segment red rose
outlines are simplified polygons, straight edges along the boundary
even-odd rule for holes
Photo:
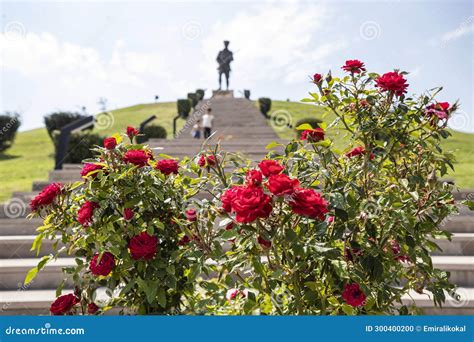
[[[129,163],[142,167],[147,165],[149,160],[152,157],[149,152],[142,150],[129,150],[124,154],[123,161],[127,163]]]
[[[401,254],[401,248],[397,241],[396,240],[392,240],[391,243],[391,249],[395,259],[396,260],[404,262],[406,262],[410,260],[410,258],[406,255]]]
[[[354,259],[362,255],[363,255],[363,251],[358,248],[354,248],[350,249],[346,247],[344,251],[344,257],[346,261],[354,261]]]
[[[133,137],[138,135],[139,133],[139,131],[135,128],[131,126],[128,126],[126,130],[126,132],[127,136],[131,139]]]
[[[299,187],[299,181],[296,179],[292,179],[284,174],[273,175],[268,178],[268,182],[265,184],[271,193],[277,196],[288,195],[294,193],[295,189]]]
[[[104,139],[103,144],[106,149],[111,150],[115,148],[117,144],[115,137],[109,137]]]
[[[81,207],[78,211],[77,218],[78,222],[82,224],[85,227],[89,226],[92,222],[92,220],[94,209],[99,207],[99,205],[98,204],[94,202],[86,201]]]
[[[449,118],[450,110],[450,104],[447,102],[437,102],[439,103],[429,105],[426,109],[426,114],[431,117],[435,116],[439,119],[443,120]]]
[[[237,298],[237,296],[241,296],[239,297],[244,298],[246,297],[246,291],[242,291],[238,289],[232,288],[234,289],[229,289],[226,294],[226,299],[230,301],[231,300],[233,300]]]
[[[199,160],[198,159],[198,164],[200,167],[211,166],[215,166],[216,164],[216,159],[214,155],[212,155],[206,156],[201,154]]]
[[[80,302],[79,298],[77,298],[73,293],[65,295],[60,296],[51,304],[50,308],[50,312],[54,315],[62,315],[70,313],[70,312],[74,306],[75,305]]]
[[[267,177],[281,173],[284,169],[284,167],[274,160],[273,160],[266,159],[261,161],[258,165],[258,166],[265,177]]]
[[[362,155],[367,153],[364,147],[363,146],[359,146],[354,148],[345,154],[345,156],[351,158],[357,156]],[[376,156],[372,153],[370,153],[370,160],[373,160],[375,157]]]
[[[123,212],[123,218],[128,221],[129,221],[134,217],[134,213],[132,209],[130,208],[125,208]]]
[[[222,203],[222,208],[228,213],[232,211],[231,205],[233,200],[237,193],[240,187],[239,186],[235,186],[227,190],[222,194],[220,199]]]
[[[177,161],[172,159],[162,159],[164,160],[159,160],[156,165],[156,169],[160,171],[164,174],[166,175],[170,175],[172,173],[177,175],[179,166]]]
[[[88,306],[88,314],[95,314],[99,309],[99,307],[94,303],[89,303]]]
[[[359,284],[355,283],[351,284],[347,284],[344,286],[344,290],[342,294],[342,297],[346,303],[354,307],[358,307],[364,305],[366,297],[366,296],[362,291],[360,288]]]
[[[112,270],[114,269],[115,265],[115,259],[113,255],[109,252],[104,252],[99,262],[99,258],[100,254],[96,253],[92,258],[90,263],[89,268],[92,274],[97,275],[105,276],[109,275]]]
[[[397,72],[388,72],[377,78],[376,82],[376,86],[380,88],[383,91],[389,91],[394,92],[396,96],[400,96],[404,94],[409,84],[406,84],[406,79],[404,79],[402,75]]]
[[[309,130],[304,130],[301,135],[301,140],[307,140],[313,142],[317,142],[323,140],[324,140],[324,130],[320,128],[317,128]]]
[[[265,218],[269,216],[272,210],[271,199],[263,190],[261,187],[249,186],[242,186],[244,187],[239,187],[231,203],[232,211],[236,213],[236,220],[240,223],[248,223],[252,222],[258,218]]]
[[[315,73],[313,76],[313,81],[315,84],[319,83],[322,79],[322,75],[318,73]]]
[[[34,198],[30,201],[30,207],[33,212],[45,206],[52,204],[57,196],[61,193],[62,189],[62,183],[53,183],[44,187],[42,191]]]
[[[298,188],[292,195],[291,202],[290,200],[289,204],[292,208],[293,212],[297,214],[309,217],[315,219],[324,220],[324,214],[328,213],[327,205],[328,205],[324,198],[320,197],[322,196],[313,189],[308,189]]]
[[[348,72],[355,73],[359,73],[366,70],[364,66],[364,63],[358,60],[347,60],[345,63],[345,65],[341,67],[344,70]]]
[[[271,241],[269,241],[260,236],[258,236],[257,241],[259,243],[262,248],[267,249],[271,248],[272,244]]]
[[[197,211],[194,209],[189,209],[185,211],[185,215],[187,220],[191,222],[195,222],[197,219]]]
[[[80,173],[82,177],[86,177],[91,173],[94,172],[91,177],[94,178],[97,176],[97,172],[95,172],[93,171],[102,170],[103,170],[103,165],[101,165],[93,163],[85,163]]]
[[[150,236],[147,232],[143,232],[138,235],[134,236],[130,241],[128,245],[132,259],[137,260],[148,260],[152,259],[155,255],[157,251],[157,244],[158,240],[156,236]]]
[[[178,245],[180,246],[184,246],[188,244],[192,240],[186,235],[185,235],[178,241]]]
[[[262,174],[260,171],[256,170],[248,170],[246,174],[246,184],[248,185],[252,185],[257,186],[261,185],[262,181]]]

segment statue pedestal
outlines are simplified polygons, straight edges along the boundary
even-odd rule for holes
[[[229,98],[234,98],[234,94],[233,90],[213,90],[212,97]]]

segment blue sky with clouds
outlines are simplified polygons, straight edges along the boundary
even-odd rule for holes
[[[399,1],[204,1],[78,2],[64,1],[42,2],[1,2],[0,63],[1,67],[0,110],[21,111],[23,118],[23,130],[41,126],[43,115],[56,109],[77,110],[84,105],[91,114],[99,110],[98,97],[107,97],[110,109],[152,101],[157,93],[162,101],[172,101],[197,88],[216,89],[217,79],[215,57],[224,39],[229,39],[235,55],[231,85],[234,90],[250,89],[253,97],[266,96],[276,99],[300,100],[312,86],[308,82],[308,75],[333,69],[333,73],[342,74],[340,67],[346,59],[361,59],[371,70],[381,73],[397,68],[409,71],[409,92],[418,93],[435,86],[445,86],[440,100],[452,102],[460,100],[462,109],[452,120],[451,126],[458,130],[474,132],[473,71],[473,42],[474,18],[472,1]]]

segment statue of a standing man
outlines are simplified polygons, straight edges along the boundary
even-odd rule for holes
[[[219,73],[219,90],[221,90],[221,82],[222,74],[224,74],[226,78],[226,82],[227,90],[229,89],[229,79],[231,68],[230,69],[230,64],[233,60],[233,53],[228,49],[229,41],[225,40],[227,41],[224,41],[224,49],[220,51],[216,59],[219,65],[218,69]]]

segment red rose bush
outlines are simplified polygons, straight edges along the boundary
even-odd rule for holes
[[[61,253],[75,258],[77,265],[64,269],[66,282],[59,284],[58,292],[71,287],[76,289],[74,294],[59,296],[51,307],[51,314],[101,314],[113,308],[117,312],[144,314],[173,314],[187,311],[183,304],[188,302],[186,296],[193,293],[195,280],[189,270],[198,259],[185,257],[186,249],[178,243],[185,234],[175,222],[183,217],[186,206],[179,161],[172,159],[154,158],[151,150],[143,145],[133,143],[139,132],[129,127],[123,136],[117,135],[105,139],[103,148],[96,148],[97,158],[86,161],[81,172],[83,180],[74,184],[63,185],[54,183],[46,187],[31,203],[33,216],[40,215],[46,220],[40,230],[33,247],[38,250],[41,246],[41,240],[47,238],[58,241],[64,246],[51,255],[44,257],[38,265],[27,274],[26,282],[32,281],[36,273]],[[109,295],[103,296],[96,295],[104,292]]]
[[[342,68],[342,77],[317,73],[311,78],[315,91],[302,101],[325,107],[334,121],[322,123],[318,129],[306,124],[296,128],[302,132],[301,138],[290,142],[282,152],[270,151],[263,161],[235,163],[230,156],[216,146],[212,165],[208,173],[196,172],[202,178],[198,186],[210,193],[211,199],[198,204],[199,220],[189,225],[189,238],[197,233],[212,236],[214,265],[202,269],[207,275],[213,271],[220,276],[212,281],[201,281],[202,292],[197,297],[217,314],[348,314],[415,314],[419,310],[408,300],[410,292],[427,293],[440,306],[448,295],[455,296],[455,286],[451,284],[447,273],[433,267],[429,253],[438,249],[432,238],[450,237],[450,233],[439,228],[442,221],[457,210],[453,200],[453,186],[439,181],[452,166],[452,154],[441,151],[440,142],[448,137],[446,122],[458,106],[436,101],[437,89],[418,98],[409,96],[407,73],[397,70],[379,74],[367,72],[365,63],[358,60],[348,60]],[[345,146],[334,146],[331,136],[343,134]],[[237,167],[233,173],[223,173],[231,164]],[[204,247],[194,242],[195,249],[204,251]],[[202,156],[198,165],[206,166]],[[271,143],[269,149],[279,144]],[[244,291],[246,296],[237,296]]]

